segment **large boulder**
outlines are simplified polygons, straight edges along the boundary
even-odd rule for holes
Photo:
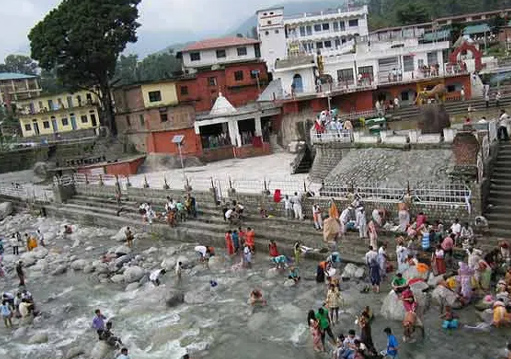
[[[443,286],[439,285],[433,290],[432,294],[432,298],[437,304],[442,305],[448,305],[454,308],[460,308],[461,304],[458,299],[458,295],[454,292]]]
[[[182,255],[177,258],[176,262],[181,262],[183,266],[188,266],[190,263],[189,259],[185,256]]]
[[[137,282],[144,276],[145,272],[145,270],[140,267],[136,266],[131,266],[133,267],[128,267],[124,272],[124,280],[126,283],[130,283]]]
[[[37,333],[30,337],[28,341],[29,344],[39,344],[48,342],[48,337],[47,333],[39,332],[41,333]]]
[[[122,245],[115,249],[114,253],[118,255],[124,255],[129,254],[131,253],[131,249],[129,247]]]
[[[58,266],[57,267],[55,270],[53,270],[51,274],[55,276],[58,275],[60,275],[66,272],[67,270],[67,266],[63,264],[62,264]]]
[[[127,227],[122,227],[115,235],[110,238],[118,242],[122,242],[126,241],[126,236],[125,234]]]
[[[2,220],[13,213],[13,207],[11,202],[3,202],[1,203],[0,204],[0,220]]]
[[[86,265],[87,267],[88,262],[84,259],[80,259],[73,261],[71,264],[71,268],[74,270],[83,270]]]
[[[51,174],[49,171],[50,167],[48,163],[46,162],[36,162],[33,169],[33,172],[35,176],[42,180],[48,179]]]
[[[166,258],[162,261],[161,266],[161,268],[163,268],[167,270],[168,271],[173,270],[177,262],[175,258],[171,257],[170,258]]]
[[[105,359],[111,356],[113,356],[114,350],[114,348],[109,345],[104,341],[97,341],[92,350],[89,357],[91,359]]]
[[[117,258],[114,263],[115,267],[119,268],[123,266],[124,264],[129,262],[134,257],[130,254],[126,254],[128,255],[124,255]]]
[[[140,285],[138,282],[135,282],[128,284],[125,289],[126,292],[132,291],[138,289]]]
[[[39,246],[35,248],[34,248],[31,253],[38,259],[40,259],[44,258],[48,255],[49,251],[45,247]]]
[[[119,274],[117,274],[110,278],[110,280],[114,283],[122,283],[124,280],[124,276]]]
[[[360,279],[364,277],[365,272],[365,268],[363,267],[358,267],[352,263],[348,263],[345,267],[341,276],[343,278],[351,278]]]
[[[94,266],[89,264],[90,265],[86,265],[83,269],[83,271],[86,275],[87,274],[94,272],[95,268]]]
[[[166,306],[170,308],[173,307],[177,306],[183,303],[185,299],[184,300],[185,295],[181,292],[172,291],[168,293],[167,294],[165,300]]]
[[[85,353],[84,349],[80,347],[74,347],[70,349],[69,349],[64,357],[64,359],[72,359],[81,355]]]
[[[429,275],[428,271],[422,273],[417,270],[416,266],[411,266],[403,272],[403,276],[406,280],[417,279],[427,280]]]
[[[27,267],[34,265],[37,261],[38,258],[37,257],[35,253],[31,252],[25,252],[20,256],[20,260],[22,260],[24,266]]]
[[[385,318],[389,320],[395,320],[400,321],[404,320],[405,315],[406,311],[403,303],[395,292],[391,290],[384,300],[381,307],[381,315]],[[427,284],[423,282],[418,282],[411,285],[410,287],[418,304],[418,312],[422,313],[429,308],[430,302],[430,298],[428,294],[423,291],[428,288]]]

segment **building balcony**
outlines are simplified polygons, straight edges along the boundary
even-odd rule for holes
[[[319,32],[315,32],[309,35],[301,35],[297,33],[296,35],[290,35],[287,39],[288,42],[292,41],[309,42],[315,42],[329,40],[333,41],[336,39],[350,39],[366,32],[363,27],[359,26],[354,27],[349,27],[346,29],[337,31],[333,30],[334,29]]]
[[[359,7],[352,7],[344,9],[335,9],[318,12],[304,13],[292,15],[288,15],[284,16],[284,20],[286,25],[300,24],[305,23],[313,22],[330,20],[334,19],[363,17],[368,14],[368,10],[367,6],[363,6]]]
[[[77,106],[70,107],[65,105],[55,105],[53,109],[48,109],[46,108],[42,110],[33,110],[26,106],[26,105],[18,110],[18,114],[20,117],[51,113],[68,112],[74,110],[78,110],[84,108],[96,107],[100,104],[96,101],[86,101],[81,104]]]

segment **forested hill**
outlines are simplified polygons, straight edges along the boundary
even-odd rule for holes
[[[511,8],[511,0],[368,0],[370,16],[369,17],[371,29],[428,22],[441,17],[464,14],[488,11],[499,9]]]

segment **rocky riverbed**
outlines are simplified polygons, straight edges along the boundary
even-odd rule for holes
[[[231,269],[240,259],[226,259],[219,248],[208,270],[198,264],[193,249],[196,243],[187,244],[162,241],[146,233],[137,233],[134,250],[124,247],[122,231],[103,228],[91,228],[74,224],[74,233],[65,237],[60,234],[65,222],[19,214],[0,221],[0,231],[6,238],[15,231],[34,232],[38,227],[44,233],[47,246],[19,256],[26,263],[27,287],[32,293],[41,314],[30,326],[20,326],[16,320],[14,329],[6,329],[0,324],[0,359],[101,359],[111,359],[115,354],[98,343],[96,334],[90,327],[95,308],[100,308],[114,323],[113,332],[122,338],[133,359],[177,359],[188,351],[193,358],[236,359],[268,358],[277,359],[327,357],[312,351],[305,315],[310,308],[318,309],[324,299],[325,287],[314,282],[315,263],[301,263],[302,282],[293,288],[285,285],[285,275],[271,269],[265,252],[256,254],[254,266],[251,270]],[[437,308],[433,307],[426,312],[426,340],[401,346],[400,358],[496,358],[505,344],[505,333],[500,331],[490,333],[459,330],[447,338],[441,329]],[[373,337],[378,349],[385,347],[384,327],[389,326],[401,337],[400,321],[388,321],[379,314],[386,294],[360,293],[365,285],[364,281],[354,278],[341,284],[346,305],[341,322],[333,328],[336,334],[355,328],[354,316],[369,304],[377,315],[373,327]],[[16,292],[18,283],[14,268],[17,259],[6,244],[4,263],[7,274],[0,281],[1,291]],[[254,310],[247,305],[248,293],[255,287],[261,288],[269,306]],[[161,266],[171,269],[162,279],[162,285],[155,288],[148,280],[148,272]],[[177,284],[173,269],[177,260],[186,264],[182,284]],[[460,313],[464,321],[474,324],[476,319],[472,308]],[[105,263],[99,259],[107,253],[116,254],[112,261]],[[351,268],[354,277],[360,276],[360,269]],[[211,289],[210,280],[218,281],[218,286]]]

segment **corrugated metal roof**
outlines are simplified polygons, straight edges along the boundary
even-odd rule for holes
[[[479,24],[477,25],[471,25],[464,28],[463,33],[465,35],[479,34],[482,33],[486,32],[490,32],[490,27],[486,24]]]
[[[24,74],[16,73],[11,73],[7,72],[5,73],[0,73],[0,81],[4,80],[8,80],[27,79],[34,78],[37,76]]]
[[[446,30],[442,30],[434,32],[425,33],[423,37],[422,36],[422,40],[427,41],[437,41],[449,38],[451,34],[451,30],[449,29],[444,29]]]

